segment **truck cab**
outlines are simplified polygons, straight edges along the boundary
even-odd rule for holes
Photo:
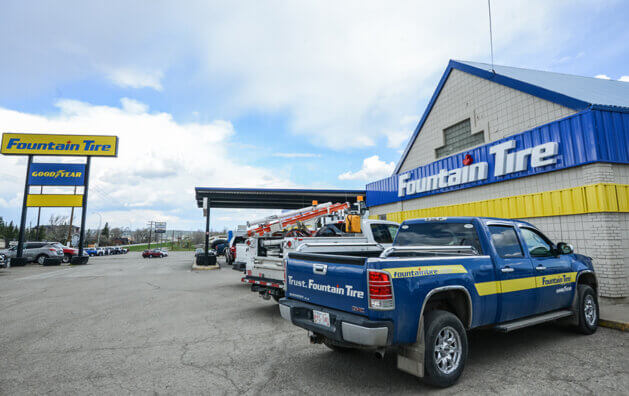
[[[382,356],[389,347],[396,347],[398,368],[420,377],[437,386],[448,386],[456,382],[463,370],[467,354],[467,330],[482,327],[507,332],[548,321],[562,319],[570,322],[584,334],[591,334],[596,330],[598,318],[597,283],[591,258],[574,253],[570,244],[562,242],[555,244],[531,223],[504,219],[468,217],[416,219],[403,222],[392,246],[376,257],[363,256],[345,257],[336,255],[289,253],[286,266],[286,298],[280,299],[280,312],[284,318],[309,331],[311,342],[324,344],[335,350],[351,348],[371,348]]]

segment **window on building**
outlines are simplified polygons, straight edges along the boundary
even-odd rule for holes
[[[488,226],[494,246],[500,257],[505,258],[512,258],[523,257],[524,255],[514,228],[510,226]]]
[[[482,131],[474,134],[471,133],[471,124],[470,119],[467,119],[443,130],[445,144],[435,150],[437,159],[460,151],[461,151],[467,148],[475,146],[484,143],[484,135]]]
[[[387,214],[380,214],[379,216],[378,214],[378,219],[381,220],[387,220],[386,215]]]

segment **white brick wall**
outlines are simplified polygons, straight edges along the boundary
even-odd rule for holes
[[[486,143],[556,120],[575,113],[573,110],[519,91],[458,70],[454,69],[445,84],[413,146],[400,170],[405,171],[436,161],[435,148],[443,146],[443,130],[467,118],[471,118],[472,132],[484,131]]]

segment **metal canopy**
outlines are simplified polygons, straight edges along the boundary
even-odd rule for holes
[[[365,196],[365,190],[325,190],[303,189],[266,189],[244,188],[217,188],[195,187],[195,197],[199,208],[203,208],[203,197],[208,199],[210,208],[236,208],[259,209],[298,209],[311,205],[314,199],[320,203],[329,202],[356,202],[358,196]]]

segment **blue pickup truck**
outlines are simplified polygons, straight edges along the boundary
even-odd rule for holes
[[[591,258],[574,253],[571,245],[562,242],[555,244],[528,222],[492,218],[455,217],[407,220],[401,225],[393,245],[376,257],[358,257],[301,253],[291,253],[286,261],[286,297],[280,300],[280,312],[283,318],[308,331],[311,343],[322,343],[336,351],[357,348],[372,350],[381,358],[387,349],[396,349],[398,368],[436,386],[445,387],[455,383],[463,371],[468,349],[466,330],[483,327],[506,332],[548,321],[561,319],[572,324],[583,334],[595,333],[598,322],[597,282]]]

